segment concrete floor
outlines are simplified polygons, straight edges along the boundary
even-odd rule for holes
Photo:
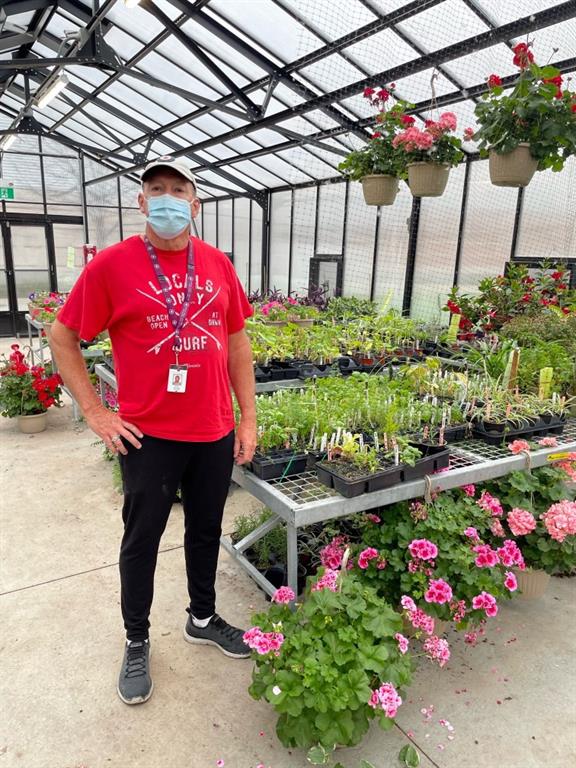
[[[182,638],[186,600],[181,508],[175,505],[159,555],[152,625],[154,696],[144,706],[128,707],[118,699],[114,688],[123,649],[117,568],[121,499],[112,489],[109,464],[104,463],[92,432],[72,422],[70,405],[49,414],[49,430],[37,436],[22,436],[10,420],[0,419],[1,525],[1,585],[0,768],[212,768],[221,759],[227,768],[302,768],[308,764],[302,751],[285,751],[274,734],[275,715],[266,703],[252,701],[247,692],[252,664],[247,660],[230,660],[212,648],[189,646]],[[360,768],[361,759],[370,760],[376,768],[398,766],[397,752],[410,737],[420,750],[424,768],[563,768],[576,765],[575,644],[574,580],[554,579],[546,596],[540,602],[515,601],[501,610],[484,642],[475,648],[466,647],[458,634],[451,632],[452,659],[443,671],[427,662],[419,671],[398,716],[397,727],[385,734],[374,727],[361,747],[337,752],[345,768]],[[263,595],[223,551],[218,580],[219,611],[228,621],[247,627],[251,613],[265,606]],[[229,530],[234,516],[258,503],[239,489],[229,497],[224,530]],[[434,705],[428,719],[420,711]],[[448,720],[454,731],[438,722]]]

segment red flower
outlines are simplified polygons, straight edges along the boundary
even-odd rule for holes
[[[563,93],[561,89],[558,89],[554,97],[557,99],[562,99],[563,97]]]
[[[425,127],[431,127],[436,125],[436,123],[434,120],[428,119],[426,120],[425,121]]]
[[[565,283],[558,283],[558,285],[556,286],[558,290],[566,290],[568,287],[569,286]]]
[[[381,138],[382,136],[381,132],[377,131],[376,131],[372,134],[372,138]]]
[[[452,313],[457,314],[461,314],[461,310],[459,306],[454,302],[452,300],[448,300],[446,305],[450,311]]]
[[[562,77],[561,75],[557,75],[557,76],[550,78],[543,79],[543,83],[550,83],[554,84],[558,86],[559,89],[562,84]]]
[[[502,81],[500,77],[495,74],[493,74],[489,76],[487,83],[489,88],[492,88],[497,87],[502,85]]]
[[[402,123],[407,126],[413,126],[415,122],[415,118],[411,116],[407,115],[403,115],[401,118]]]
[[[514,64],[522,69],[524,69],[528,67],[530,63],[534,61],[534,57],[532,53],[529,49],[527,43],[520,43],[513,47],[513,51],[515,55],[513,59]]]
[[[566,315],[570,314],[570,309],[567,307],[563,307],[562,310],[562,312]]]
[[[564,271],[556,271],[551,274],[552,279],[556,281],[563,279]]]
[[[375,92],[375,89],[370,87],[366,87],[363,92],[363,96],[366,98],[370,98]]]
[[[384,102],[388,100],[390,96],[389,92],[385,89],[380,89],[377,93],[376,95],[377,99]]]
[[[536,281],[533,280],[535,279],[530,276],[526,276],[522,278],[521,282],[525,284],[532,284]]]
[[[571,105],[571,111],[574,113],[576,113],[576,103],[575,103]]]
[[[521,300],[523,303],[527,303],[531,301],[531,294],[526,294],[522,296]]]

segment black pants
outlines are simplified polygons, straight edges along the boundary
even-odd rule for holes
[[[215,583],[222,519],[233,463],[234,431],[216,442],[191,443],[161,439],[145,436],[141,440],[142,446],[139,450],[128,445],[128,455],[120,456],[124,490],[123,522],[124,530],[120,553],[121,607],[128,640],[148,638],[149,617],[153,596],[154,576],[159,546],[177,490],[181,486],[185,522],[184,547],[191,612],[199,619],[207,618],[215,612]]]

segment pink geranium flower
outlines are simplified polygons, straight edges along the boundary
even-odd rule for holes
[[[512,540],[505,540],[500,548],[497,549],[498,555],[502,564],[507,567],[511,567],[515,565],[521,570],[525,569],[524,559],[520,550],[516,543]]]
[[[433,635],[424,641],[423,646],[426,655],[432,660],[438,661],[440,667],[444,666],[450,658],[450,650],[448,642],[444,639]]]
[[[438,548],[434,543],[426,539],[415,539],[410,543],[408,548],[412,557],[424,560],[430,560],[436,558],[438,554]]]
[[[409,640],[405,636],[400,633],[396,633],[394,637],[397,640],[400,653],[403,655],[408,651],[409,645]]]
[[[576,502],[565,500],[552,505],[541,517],[548,532],[553,539],[561,543],[565,540],[567,536],[576,534]]]
[[[359,555],[358,560],[358,564],[359,568],[364,570],[368,568],[370,561],[379,557],[379,552],[375,549],[370,547],[363,550]]]
[[[475,559],[475,565],[480,568],[496,566],[499,562],[498,552],[494,550],[487,544],[478,544],[471,549],[477,555]]]
[[[320,591],[324,589],[327,589],[333,592],[337,592],[337,584],[338,572],[327,568],[324,573],[312,587],[310,591]]]
[[[276,590],[276,591],[270,600],[279,604],[287,604],[295,600],[295,593],[289,586],[283,586]]]
[[[524,451],[530,451],[530,444],[525,440],[516,440],[509,443],[508,448],[513,454],[518,454]]]
[[[372,692],[369,702],[369,706],[375,709],[381,709],[385,712],[387,717],[391,718],[395,717],[398,709],[402,703],[402,699],[398,694],[393,684],[389,683],[383,683],[379,688]]]
[[[477,530],[475,527],[469,526],[471,527],[466,528],[464,532],[464,535],[476,541],[480,541],[480,538]]]
[[[476,492],[475,485],[473,484],[469,484],[462,486],[462,488],[461,488],[466,495],[470,497],[474,497]]]
[[[490,493],[484,490],[481,495],[480,499],[476,502],[478,506],[485,510],[490,512],[494,516],[501,516],[503,513],[502,505],[497,497],[493,497]]]
[[[453,594],[451,587],[448,583],[441,579],[437,579],[429,581],[429,587],[424,596],[425,602],[432,603],[443,604],[452,600]]]
[[[556,437],[550,436],[549,437],[545,437],[539,440],[538,444],[543,447],[556,447],[558,446],[558,442]]]
[[[526,535],[530,533],[535,529],[537,524],[535,518],[529,511],[518,508],[514,508],[508,513],[507,520],[508,524],[514,536]]]
[[[491,594],[484,591],[482,591],[480,595],[474,597],[472,601],[472,605],[474,609],[485,611],[486,616],[491,617],[496,616],[498,612],[498,608],[496,600]]]
[[[517,590],[517,580],[515,575],[513,572],[507,571],[505,574],[504,586],[510,591],[512,592]]]

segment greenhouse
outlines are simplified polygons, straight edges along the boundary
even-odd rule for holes
[[[576,2],[565,0],[0,0],[0,415],[2,470],[3,721],[3,764],[28,768],[287,768],[321,764],[332,768],[434,767],[561,768],[576,763],[574,658],[576,533]]]

